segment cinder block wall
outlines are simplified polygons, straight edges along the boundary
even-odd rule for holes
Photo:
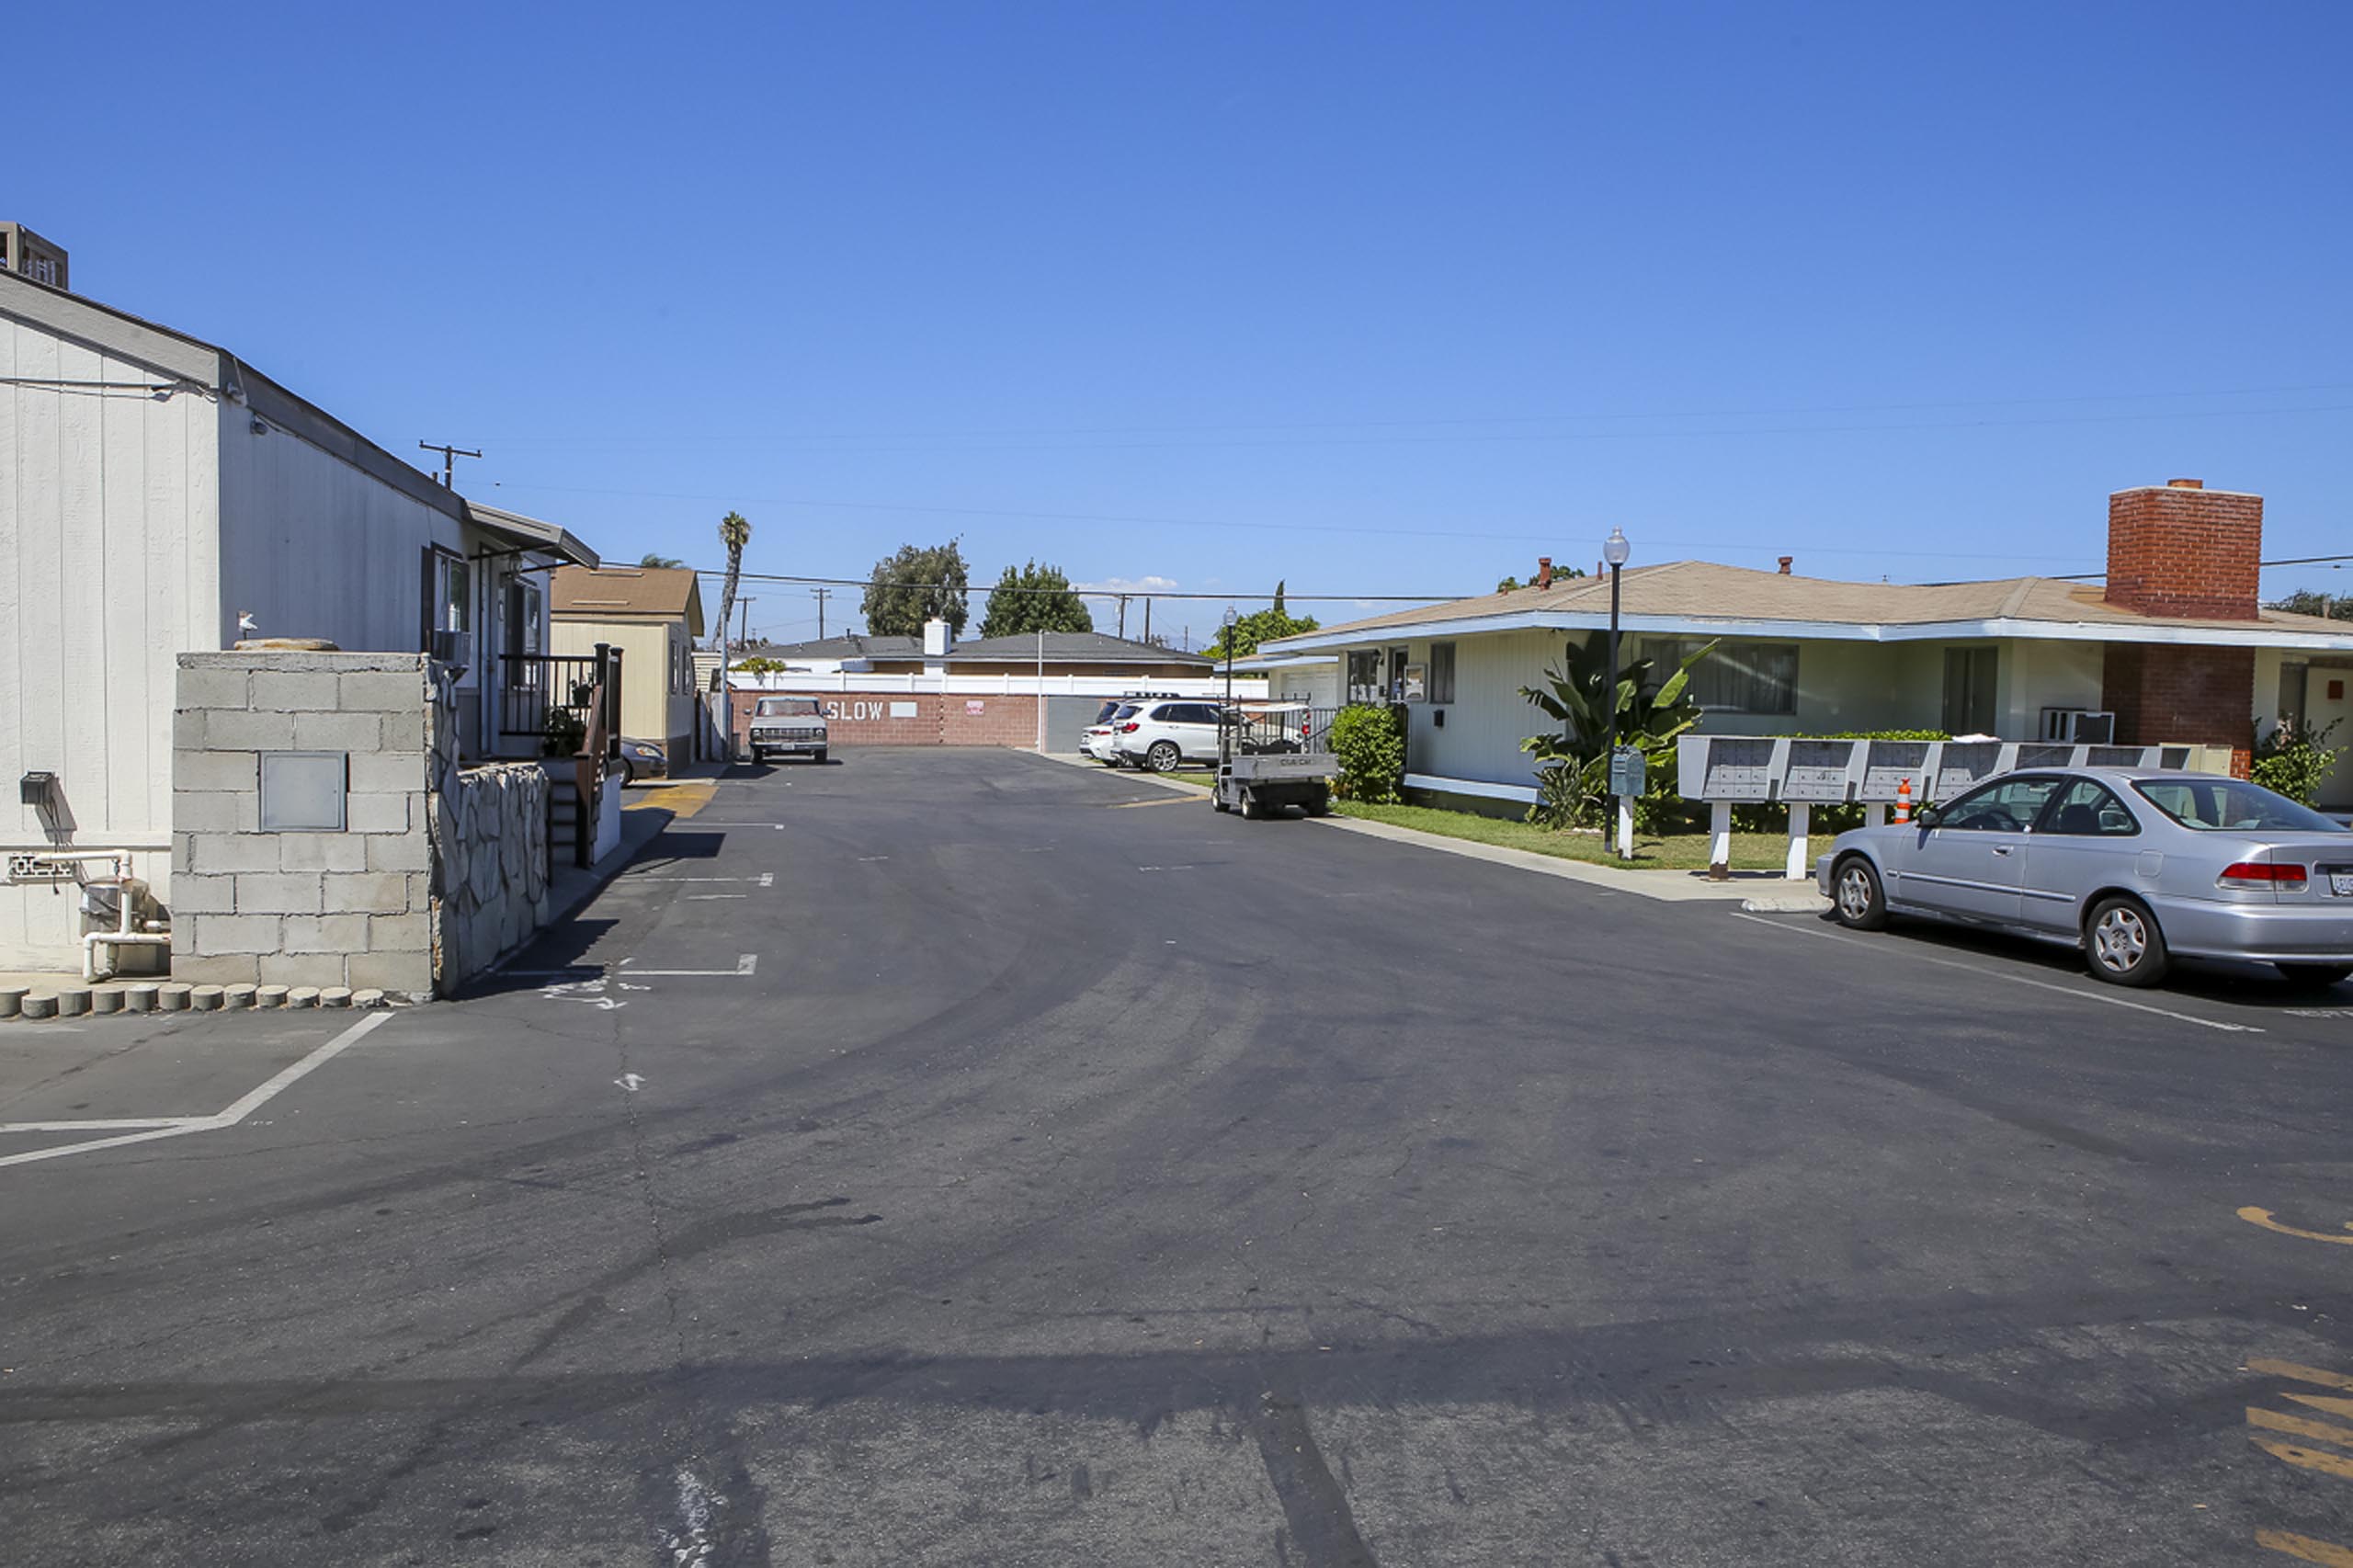
[[[174,733],[172,931],[174,976],[197,983],[370,987],[417,999],[435,992],[435,907],[428,790],[437,749],[456,764],[456,733],[422,654],[233,651],[179,654]],[[341,752],[348,756],[347,826],[344,832],[261,832],[259,819],[259,755],[286,750]]]

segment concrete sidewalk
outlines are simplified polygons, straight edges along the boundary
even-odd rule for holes
[[[1318,824],[1518,869],[1657,901],[1733,903],[1750,912],[1792,913],[1817,912],[1830,907],[1808,880],[1790,880],[1771,872],[1740,871],[1725,881],[1714,881],[1699,871],[1623,869],[1458,838],[1390,824],[1335,816],[1310,820]],[[1036,753],[1050,760],[1131,781],[1208,798],[1210,791],[1203,787],[1147,773],[1108,769],[1085,758]]]

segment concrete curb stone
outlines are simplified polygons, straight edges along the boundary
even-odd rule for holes
[[[275,1008],[285,1005],[289,993],[289,986],[274,984],[264,984],[256,987],[255,991],[254,1006],[257,1008]]]
[[[22,1004],[28,992],[28,988],[19,987],[0,988],[0,1018],[19,1017],[22,1010]]]
[[[61,991],[58,995],[58,1017],[83,1017],[90,1011],[92,994],[87,988],[73,988]]]
[[[93,1014],[107,1015],[118,1014],[124,1009],[123,994],[119,989],[101,988],[91,993],[92,1010]]]
[[[58,1008],[58,996],[54,993],[30,992],[22,998],[21,1017],[28,1019],[47,1019],[56,1016]]]
[[[193,987],[188,997],[190,1006],[197,1011],[212,1011],[221,1010],[224,1005],[225,995],[224,988],[217,985],[200,985]]]
[[[257,988],[255,984],[231,984],[224,988],[222,1005],[225,1010],[244,1010],[254,1007]]]
[[[372,1009],[387,1006],[387,995],[381,989],[366,988],[353,992],[349,1004],[356,1008]]]
[[[157,1009],[159,987],[153,984],[140,984],[125,988],[122,993],[124,1010],[134,1013],[149,1013]]]
[[[157,987],[156,1001],[158,1008],[163,1011],[172,1012],[188,1010],[193,988],[189,983],[167,983]]]
[[[324,987],[319,992],[318,1006],[330,1008],[342,1008],[349,1006],[354,994],[349,988],[339,986]]]
[[[306,986],[298,986],[288,990],[285,1006],[294,1008],[309,1008],[317,1006],[320,998],[320,988]]]

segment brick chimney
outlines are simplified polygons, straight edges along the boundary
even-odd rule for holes
[[[2109,497],[2109,550],[2105,597],[2112,605],[2146,614],[2253,621],[2258,617],[2258,563],[2261,552],[2262,496],[2206,489],[2199,479],[2174,479],[2165,484],[2119,491]]]
[[[1534,586],[1540,589],[1549,588],[1552,581],[1552,558],[1540,556]]]
[[[1778,558],[1778,574],[1783,575],[1792,575],[1793,561],[1793,556],[1784,555]]]

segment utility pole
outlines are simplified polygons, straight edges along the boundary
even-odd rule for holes
[[[825,601],[834,590],[829,587],[819,586],[811,590],[817,603],[818,640],[823,641],[825,635]]]
[[[1124,640],[1125,612],[1129,595],[1122,593],[1118,596],[1118,634]]]
[[[739,616],[739,636],[737,643],[739,653],[748,646],[748,607],[755,599],[750,597],[739,597],[738,603],[742,612]],[[723,627],[722,632],[723,642]]]
[[[1152,601],[1147,597],[1144,604],[1144,619],[1142,641],[1148,643],[1152,641],[1151,621]]]
[[[451,445],[432,443],[420,440],[419,445],[421,449],[442,452],[444,459],[444,468],[442,479],[445,488],[453,488],[453,469],[455,457],[463,456],[479,460],[483,454],[478,449],[458,449]]]

